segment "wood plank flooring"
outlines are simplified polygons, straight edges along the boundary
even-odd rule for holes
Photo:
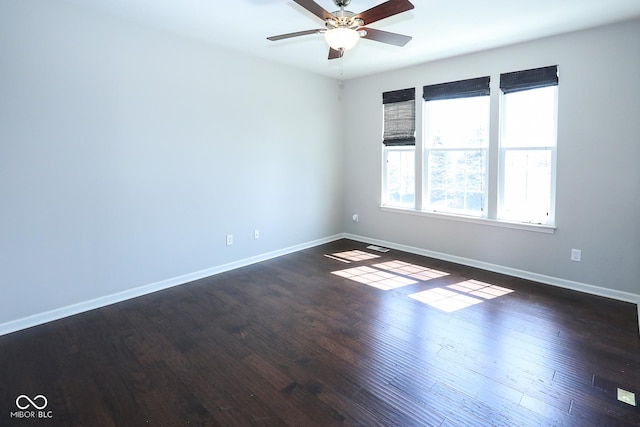
[[[640,426],[640,409],[617,400],[617,388],[640,393],[640,346],[635,305],[552,287],[481,270],[396,251],[378,254],[357,241],[341,240],[149,295],[0,337],[0,425],[9,426],[433,426]],[[36,417],[18,418],[17,402]],[[21,394],[41,405],[46,397],[47,407],[37,411]],[[359,260],[362,251],[378,257]]]

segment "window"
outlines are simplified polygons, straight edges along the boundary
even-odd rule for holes
[[[386,205],[391,205],[412,207],[415,206],[415,182],[414,178],[415,158],[415,149],[412,147],[386,147],[385,152],[386,172],[385,176],[386,186]]]
[[[428,86],[424,87],[425,166],[426,172],[424,210],[483,216],[487,200],[487,162],[489,142],[489,113],[490,109],[489,88],[489,77],[474,79]]]
[[[403,207],[415,207],[415,88],[383,93],[384,132],[383,137],[384,150],[383,163],[383,205]]]
[[[501,110],[500,158],[498,219],[511,221],[540,224],[553,224],[555,181],[557,91],[558,79],[556,66],[504,74],[501,75],[500,87],[502,91]]]
[[[382,206],[410,209],[427,214],[455,214],[449,218],[548,232],[552,232],[555,225],[555,197],[558,91],[558,65],[500,74],[493,77],[501,89],[490,93],[491,76],[483,77],[424,86],[422,110],[422,155],[415,156],[415,88],[384,93],[384,153]]]

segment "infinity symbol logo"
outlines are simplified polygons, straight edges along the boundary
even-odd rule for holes
[[[33,398],[33,400],[29,397],[25,395],[21,395],[16,398],[16,405],[19,409],[24,410],[32,406],[39,410],[45,409],[48,403],[47,398],[43,395],[38,395]],[[27,402],[23,407],[20,402],[26,400]],[[35,401],[41,400],[43,402],[40,406]]]

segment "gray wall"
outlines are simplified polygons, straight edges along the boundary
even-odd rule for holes
[[[618,291],[612,294],[632,300],[640,294],[640,168],[638,164],[640,155],[640,21],[629,22],[439,61],[380,75],[348,81],[345,85],[345,161],[345,231],[351,234],[404,245],[476,263],[547,277],[549,282],[573,282]],[[381,143],[381,92],[487,75],[492,75],[492,84],[500,73],[557,64],[560,70],[556,229],[554,235],[380,210],[382,148]],[[582,263],[570,262],[570,248],[582,249]],[[351,213],[360,214],[360,223],[351,222]]]
[[[342,178],[336,160],[341,158],[342,146],[325,131],[341,127],[337,81],[285,68],[161,32],[156,32],[57,1],[0,1],[0,324],[266,253],[342,233]],[[235,245],[225,247],[225,234],[234,233]],[[253,240],[253,228],[261,229],[261,239]]]
[[[441,61],[372,77],[346,81],[342,95],[334,80],[282,67],[58,2],[29,0],[0,2],[0,333],[30,324],[48,320],[47,312],[65,313],[63,308],[125,294],[129,291],[317,241],[345,232],[465,259],[639,295],[640,245],[638,185],[640,181],[640,85],[634,81],[640,73],[640,54],[634,43],[640,40],[640,21],[617,25]],[[391,90],[551,64],[561,65],[558,173],[557,232],[551,235],[381,211],[379,207],[381,179],[381,92]],[[571,247],[583,249],[582,263],[568,261]],[[225,234],[234,233],[235,245],[225,247]],[[261,229],[261,240],[253,240],[253,228]],[[344,129],[342,139],[326,129]],[[351,213],[360,213],[360,223],[351,223]]]

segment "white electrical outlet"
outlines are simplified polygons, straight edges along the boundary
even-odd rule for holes
[[[579,249],[571,249],[571,260],[573,261],[580,262],[581,260],[581,250]]]
[[[259,229],[255,229],[254,232],[254,239],[256,240],[260,238],[260,231]]]
[[[226,236],[226,245],[229,246],[233,245],[233,236],[234,235],[230,234]]]

